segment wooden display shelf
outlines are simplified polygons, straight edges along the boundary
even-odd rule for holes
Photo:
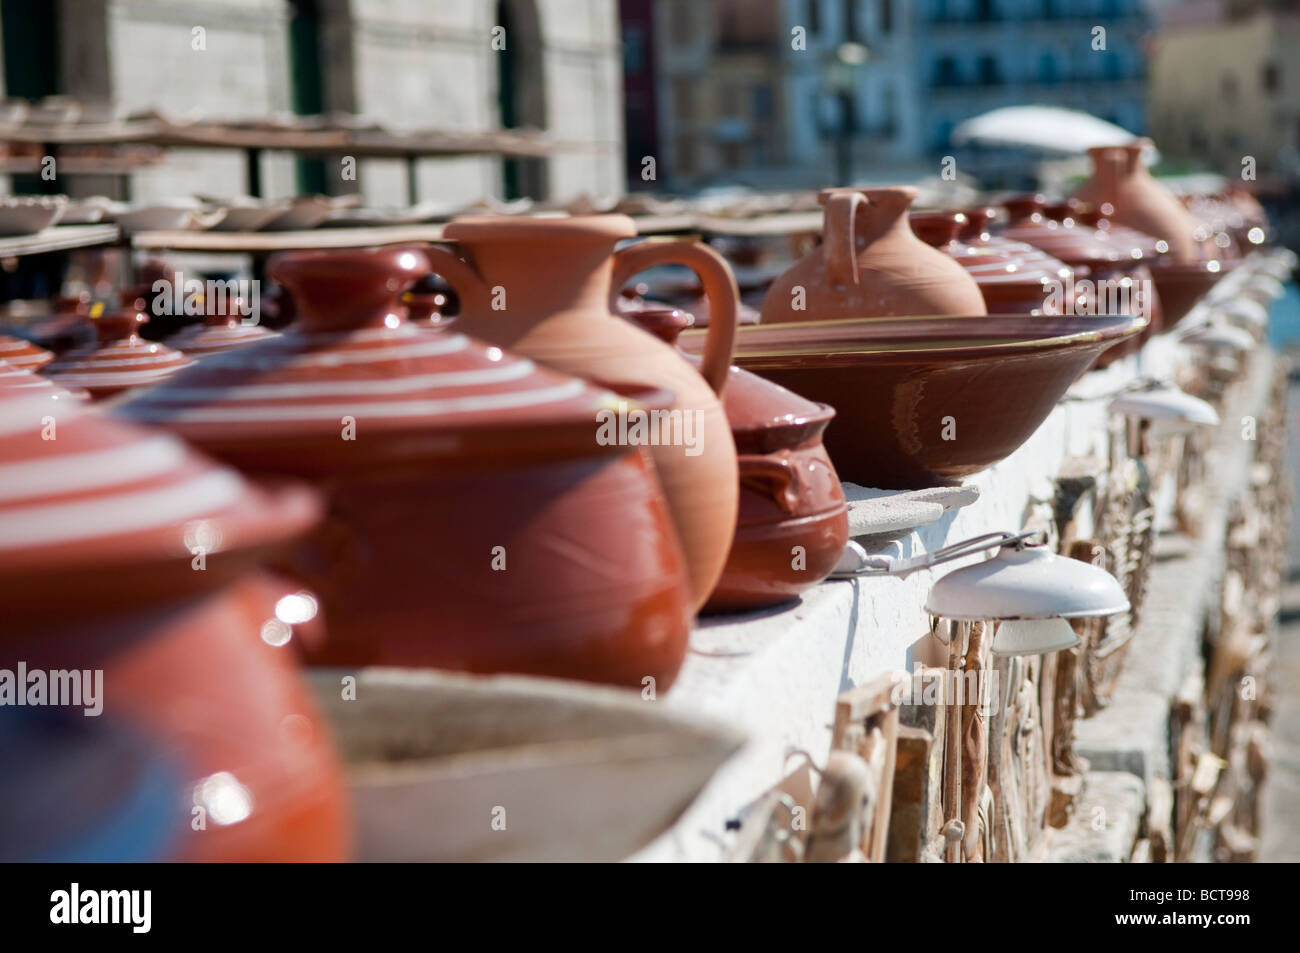
[[[371,247],[396,244],[434,242],[442,239],[444,224],[419,224],[370,227],[328,227],[301,231],[227,232],[213,230],[143,231],[130,236],[130,243],[135,249],[243,253],[259,254],[288,250],[339,249]]]
[[[54,226],[33,234],[17,236],[0,236],[0,257],[25,256],[116,243],[119,238],[119,227],[109,224],[84,225]]]

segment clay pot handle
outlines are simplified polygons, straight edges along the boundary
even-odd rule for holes
[[[832,282],[837,285],[858,285],[857,240],[856,224],[859,210],[870,203],[859,191],[843,190],[833,190],[826,196],[823,227],[825,255],[828,274]]]
[[[711,312],[700,369],[702,375],[716,394],[721,395],[726,383],[731,362],[738,317],[739,292],[734,276],[723,258],[704,244],[675,241],[646,241],[626,247],[615,253],[611,292],[611,311],[614,307],[613,299],[632,276],[654,267],[670,264],[682,265],[691,269],[701,282]]]
[[[473,266],[446,247],[434,245],[424,249],[430,263],[432,272],[447,281],[460,299],[462,312],[486,308],[490,297],[490,291],[487,283]]]
[[[762,493],[771,494],[778,505],[786,514],[793,514],[798,504],[798,475],[795,467],[787,457],[755,454],[742,454],[737,457],[741,484]]]

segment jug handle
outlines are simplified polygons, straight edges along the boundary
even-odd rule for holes
[[[448,248],[438,245],[432,245],[423,249],[431,266],[431,271],[446,280],[456,292],[461,301],[462,310],[480,310],[480,302],[486,301],[490,296],[487,284],[473,265],[458,256]]]
[[[702,375],[716,394],[721,395],[727,380],[733,351],[738,315],[739,291],[733,274],[723,258],[705,245],[693,242],[649,240],[623,248],[615,253],[611,290],[611,311],[614,307],[613,299],[632,276],[654,267],[670,264],[682,265],[691,269],[701,281],[710,310],[710,317],[700,369]]]
[[[826,200],[824,215],[824,242],[827,271],[833,283],[837,285],[857,285],[859,280],[857,256],[857,244],[856,225],[859,210],[870,203],[860,192],[845,190],[832,192]]]

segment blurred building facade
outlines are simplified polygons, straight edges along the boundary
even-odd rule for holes
[[[0,7],[5,95],[35,99],[51,95],[118,102],[124,110],[156,108],[168,114],[243,119],[282,113],[350,112],[398,130],[430,127],[469,131],[531,125],[579,148],[533,163],[486,157],[421,160],[416,167],[420,200],[460,202],[514,193],[566,199],[584,193],[617,194],[623,189],[623,95],[617,0],[53,0],[3,0]],[[406,166],[400,160],[361,160],[356,181],[342,179],[340,162],[267,155],[260,160],[263,193],[272,197],[301,191],[362,192],[371,204],[405,205],[408,196]],[[222,196],[247,191],[246,162],[238,151],[174,151],[160,167],[133,173],[126,189],[101,181],[70,182],[69,192],[125,191],[136,200],[164,199],[197,191]],[[493,28],[504,25],[505,50],[493,49]]]
[[[1144,0],[655,0],[622,0],[625,42],[630,21],[636,34],[653,37],[653,55],[637,62],[658,75],[636,81],[654,89],[656,128],[637,139],[661,157],[666,183],[678,188],[730,179],[760,186],[773,178],[792,184],[826,182],[838,140],[848,134],[854,168],[861,172],[929,162],[948,151],[951,131],[962,120],[1000,106],[1037,103],[1085,110],[1140,134],[1145,128],[1146,86],[1145,46],[1152,23]]]
[[[1150,95],[1151,130],[1164,154],[1202,164],[1232,178],[1243,172],[1243,159],[1252,158],[1258,179],[1300,180],[1300,2],[1200,0],[1168,7],[1152,56]]]

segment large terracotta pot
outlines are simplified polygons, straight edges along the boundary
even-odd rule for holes
[[[443,233],[459,245],[469,262],[442,248],[432,249],[432,267],[452,284],[461,302],[456,329],[571,374],[608,385],[650,384],[675,394],[672,410],[693,414],[698,424],[700,453],[691,455],[679,444],[649,448],[686,555],[694,608],[700,608],[718,581],[730,547],[737,509],[736,455],[718,395],[725,385],[736,324],[737,288],[726,262],[706,246],[680,242],[643,242],[615,251],[615,244],[636,235],[632,220],[619,214],[566,218],[468,218],[452,221]],[[698,373],[672,348],[614,315],[618,291],[637,273],[671,263],[694,269],[705,290],[712,313],[703,363]]]
[[[848,542],[847,505],[838,476],[822,443],[822,434],[836,413],[829,406],[809,401],[757,375],[734,366],[722,401],[739,455],[739,512],[736,533],[723,573],[705,608],[709,611],[734,611],[765,607],[789,601],[830,574]],[[628,314],[640,325],[671,345],[692,324],[691,316],[675,310],[647,310]]]
[[[1197,238],[1198,223],[1171,191],[1151,176],[1142,160],[1142,154],[1149,140],[1142,139],[1123,146],[1094,147],[1088,150],[1093,164],[1092,176],[1076,192],[1076,198],[1095,206],[1110,202],[1114,209],[1111,220],[1167,242],[1173,263],[1190,264],[1205,257]]]
[[[137,299],[132,304],[92,320],[97,333],[97,343],[67,352],[45,367],[43,373],[62,386],[83,389],[96,401],[134,389],[151,386],[165,379],[190,364],[193,359],[165,345],[146,340],[139,335],[139,329],[149,321],[142,300]]]
[[[349,837],[340,772],[328,733],[300,680],[293,648],[305,611],[285,619],[285,600],[310,607],[311,597],[256,573],[257,564],[299,535],[321,515],[316,495],[301,487],[255,488],[230,470],[213,466],[170,436],[139,430],[71,405],[54,409],[47,399],[0,391],[0,596],[6,620],[0,631],[0,666],[13,671],[20,661],[30,670],[103,670],[102,712],[135,729],[175,765],[178,779],[168,823],[167,858],[202,861],[306,861],[347,859]]]
[[[911,186],[873,189],[827,189],[820,194],[825,209],[822,244],[775,279],[763,300],[760,323],[807,322],[882,316],[939,315],[980,315],[988,313],[978,285],[960,265],[920,240],[911,230],[907,213],[918,192]]]
[[[405,323],[399,296],[430,265],[420,250],[390,248],[364,252],[305,252],[274,257],[267,270],[293,292],[299,321],[276,339],[206,358],[167,384],[124,404],[119,412],[165,426],[249,473],[301,475],[318,483],[328,496],[328,520],[280,566],[319,593],[329,625],[325,641],[306,647],[309,660],[323,664],[424,666],[475,672],[517,672],[640,686],[647,675],[667,689],[685,657],[691,611],[682,555],[645,449],[602,438],[601,421],[621,409],[618,396],[452,331],[430,330]],[[645,409],[624,399],[621,410]]]

